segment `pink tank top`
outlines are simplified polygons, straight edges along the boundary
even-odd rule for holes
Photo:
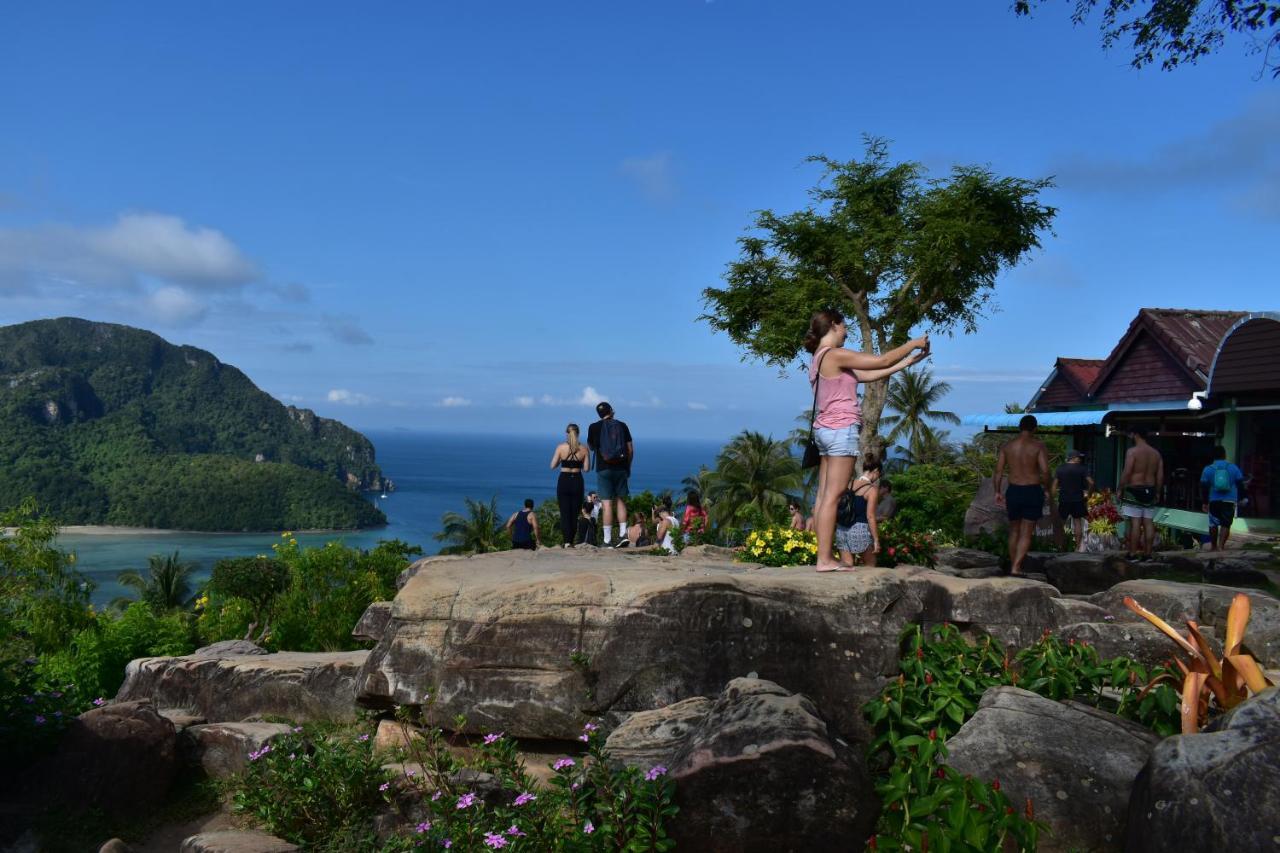
[[[816,428],[839,429],[861,423],[861,412],[857,393],[858,381],[852,370],[844,369],[836,378],[822,377],[817,386],[817,412],[814,422]],[[826,346],[816,352],[809,370],[811,389],[818,378],[817,368],[820,357],[831,348]]]

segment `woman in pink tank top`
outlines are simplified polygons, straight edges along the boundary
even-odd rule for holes
[[[821,454],[814,518],[818,542],[817,572],[853,570],[840,565],[833,552],[838,501],[852,477],[859,450],[861,411],[857,395],[858,383],[883,379],[925,358],[929,353],[928,336],[920,337],[881,355],[843,349],[848,332],[843,315],[832,308],[814,313],[804,343],[805,349],[814,356],[809,372],[811,387],[816,390],[816,408],[813,425],[815,439]]]

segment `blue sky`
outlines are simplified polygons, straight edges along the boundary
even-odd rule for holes
[[[976,335],[936,340],[933,371],[953,384],[947,407],[966,414],[1030,397],[1057,355],[1104,357],[1140,306],[1275,309],[1280,237],[1280,87],[1236,41],[1195,68],[1133,71],[1123,51],[1103,52],[1095,26],[1072,27],[1069,4],[1046,4],[1032,20],[1014,17],[1007,2],[885,4],[673,1],[637,3],[248,3],[18,4],[7,11],[0,63],[0,323],[66,314],[143,326],[241,367],[267,392],[359,427],[555,434],[568,420],[589,421],[594,399],[607,396],[639,435],[725,437],[745,427],[784,433],[808,400],[804,380],[741,361],[734,345],[699,322],[701,289],[717,283],[755,209],[796,210],[817,175],[806,155],[858,156],[864,132],[891,138],[894,158],[919,160],[940,176],[954,163],[984,163],[1003,175],[1058,178],[1047,200],[1061,211],[1042,251],[1000,281],[995,312]]]

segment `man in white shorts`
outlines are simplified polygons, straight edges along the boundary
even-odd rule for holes
[[[1145,428],[1135,427],[1129,431],[1135,445],[1126,451],[1125,466],[1118,485],[1121,495],[1121,512],[1127,521],[1127,556],[1141,560],[1151,559],[1155,533],[1154,517],[1163,483],[1163,461],[1159,452],[1148,443]]]

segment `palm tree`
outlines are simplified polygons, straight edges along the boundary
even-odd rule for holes
[[[190,577],[195,565],[181,560],[179,551],[175,550],[171,555],[151,555],[148,559],[148,570],[145,576],[137,570],[125,570],[117,576],[117,582],[138,592],[138,599],[146,603],[154,612],[161,613],[187,607],[194,599],[191,588]],[[125,606],[134,600],[122,596],[113,603]]]
[[[790,441],[774,439],[757,432],[745,431],[734,438],[719,454],[716,470],[710,475],[714,505],[712,511],[721,523],[732,524],[752,507],[766,517],[771,517],[785,509],[789,497],[802,483],[800,464],[793,453]]]
[[[958,450],[949,440],[950,431],[936,429],[924,423],[915,441],[910,447],[897,446],[895,450],[907,467],[917,464],[950,464],[956,461]]]
[[[449,543],[441,550],[441,554],[459,554],[482,553],[501,550],[505,547],[505,537],[502,523],[498,513],[496,495],[487,503],[465,498],[467,515],[449,511],[442,516],[442,531],[433,537],[438,541]]]
[[[957,424],[961,421],[955,413],[935,408],[950,390],[952,386],[943,381],[933,381],[931,371],[926,368],[915,370],[907,369],[900,372],[891,380],[886,397],[886,408],[896,414],[881,418],[880,424],[892,427],[886,438],[886,443],[891,444],[905,437],[907,446],[913,454],[920,455],[931,444],[935,445],[939,442],[927,420]]]

